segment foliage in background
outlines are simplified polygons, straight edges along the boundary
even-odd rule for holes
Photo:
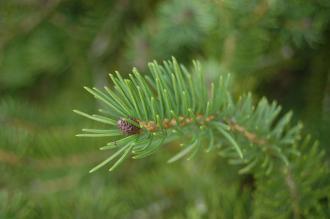
[[[200,162],[186,161],[166,166],[163,162],[177,149],[176,145],[171,145],[161,153],[140,162],[125,162],[121,170],[109,175],[103,170],[88,176],[89,168],[105,157],[94,149],[104,141],[98,139],[88,140],[74,138],[80,127],[95,126],[72,115],[71,108],[78,108],[91,112],[96,110],[100,105],[82,91],[82,85],[101,87],[106,84],[107,73],[119,70],[123,73],[130,72],[134,65],[144,72],[147,68],[146,63],[153,59],[162,60],[174,55],[188,66],[192,58],[201,60],[209,80],[216,78],[219,72],[231,72],[234,78],[234,94],[252,89],[256,95],[278,100],[285,109],[293,108],[298,117],[304,120],[307,128],[320,140],[320,147],[326,150],[329,158],[330,97],[329,54],[330,50],[329,35],[330,3],[326,0],[308,1],[260,0],[251,2],[246,0],[214,1],[182,0],[158,1],[122,0],[106,1],[50,0],[46,1],[34,0],[25,1],[15,0],[5,0],[0,2],[0,120],[2,130],[0,134],[0,218],[64,218],[68,217],[97,218],[107,215],[112,218],[247,218],[254,214],[263,217],[263,211],[251,212],[251,205],[263,205],[253,201],[259,198],[252,195],[259,178],[254,179],[249,175],[238,176],[236,167],[231,166],[214,154],[197,158]],[[275,206],[271,209],[259,207],[267,212],[279,207]],[[329,200],[321,200],[327,205]],[[317,169],[311,165],[310,170]]]

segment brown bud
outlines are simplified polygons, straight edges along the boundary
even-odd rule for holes
[[[117,127],[121,130],[123,134],[131,135],[136,134],[140,132],[140,128],[135,126],[127,121],[123,118],[122,118],[117,121]],[[131,119],[134,121],[138,123],[139,122],[135,119]]]

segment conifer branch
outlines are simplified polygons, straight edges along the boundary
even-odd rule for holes
[[[296,219],[307,213],[301,209],[300,197],[305,195],[297,180],[292,171],[300,171],[304,164],[300,160],[309,144],[309,139],[301,140],[302,123],[291,124],[292,113],[289,112],[280,117],[281,107],[275,102],[270,103],[264,97],[254,106],[251,94],[243,95],[236,102],[230,93],[230,75],[220,75],[216,81],[212,82],[209,91],[204,78],[203,70],[198,62],[193,62],[193,67],[190,71],[180,64],[173,58],[172,61],[164,61],[162,65],[155,62],[149,64],[150,74],[143,76],[134,68],[128,79],[124,79],[118,72],[110,77],[114,85],[113,89],[106,87],[103,91],[96,88],[84,88],[90,93],[105,104],[106,108],[101,110],[102,115],[91,115],[75,110],[73,111],[87,118],[109,125],[109,129],[83,129],[84,133],[77,136],[90,137],[103,137],[116,136],[116,140],[111,141],[100,150],[116,149],[115,153],[94,168],[90,172],[95,171],[110,162],[115,162],[108,170],[112,170],[132,153],[134,159],[141,159],[154,153],[165,144],[174,141],[181,141],[182,149],[167,161],[171,163],[183,158],[191,159],[204,148],[206,152],[216,149],[219,155],[229,160],[229,163],[240,167],[239,174],[251,173],[261,179],[264,185],[260,185],[260,190],[256,199],[264,200],[267,189],[263,187],[269,183],[274,183],[275,189],[289,191],[283,195],[283,199],[292,201],[292,207],[288,212],[293,214]],[[322,165],[323,154],[315,149],[314,160]],[[282,172],[282,182],[274,178],[274,174]],[[312,184],[324,175],[314,174]],[[326,186],[319,189],[323,192],[330,188]],[[313,208],[315,200],[310,202],[309,208]],[[257,216],[262,218],[263,213],[255,212]],[[304,145],[301,151],[300,144]],[[327,168],[323,171],[328,172]]]
[[[159,141],[164,142],[186,136],[187,142],[191,142],[186,147],[192,149],[183,154],[187,155],[198,149],[200,144],[209,143],[209,150],[213,148],[214,144],[221,144],[222,149],[219,153],[226,157],[230,157],[247,168],[244,172],[249,170],[258,163],[257,160],[264,156],[265,161],[264,165],[267,173],[271,172],[273,158],[277,158],[288,165],[287,153],[283,150],[296,151],[290,146],[299,139],[301,123],[290,129],[289,125],[291,113],[287,114],[277,122],[274,122],[281,109],[276,103],[269,104],[266,99],[262,99],[255,109],[252,103],[251,94],[241,97],[236,104],[229,92],[230,75],[220,75],[216,82],[211,84],[211,91],[207,90],[202,69],[198,62],[193,62],[194,66],[192,73],[174,59],[171,61],[165,61],[162,66],[155,62],[149,64],[151,74],[144,77],[134,68],[128,79],[123,79],[117,71],[115,75],[109,74],[114,84],[114,90],[105,87],[104,91],[94,88],[84,88],[107,106],[108,115],[89,115],[74,109],[74,112],[93,120],[109,125],[109,130],[83,129],[84,133],[77,136],[93,137],[121,136],[120,140],[108,143],[102,150],[116,148],[121,152],[125,151],[125,156],[129,154],[124,148],[130,148],[137,158],[152,154],[160,147]],[[117,158],[111,156],[108,161]],[[123,153],[115,153],[120,157]],[[109,162],[104,162],[98,168]],[[208,139],[213,139],[211,143]]]

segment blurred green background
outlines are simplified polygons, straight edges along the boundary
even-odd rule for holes
[[[147,159],[136,161],[128,160],[114,172],[109,173],[106,168],[89,175],[88,170],[110,154],[97,150],[110,139],[81,139],[74,136],[82,128],[97,126],[72,113],[73,107],[92,113],[98,109],[100,103],[96,101],[81,88],[85,85],[99,87],[109,85],[108,74],[117,70],[127,75],[135,65],[141,72],[147,72],[146,63],[155,59],[159,61],[175,56],[180,62],[190,66],[192,58],[200,60],[210,80],[223,72],[230,72],[234,75],[233,93],[238,94],[251,90],[257,98],[265,96],[282,104],[285,110],[293,109],[296,120],[303,120],[306,130],[320,140],[321,145],[329,155],[330,124],[330,0],[171,0],[94,0],[0,0],[0,218],[247,218],[251,216],[253,182],[249,176],[237,176],[235,167],[230,166],[214,154],[204,154],[191,161],[182,161],[169,165],[165,162],[175,150],[175,145]]]

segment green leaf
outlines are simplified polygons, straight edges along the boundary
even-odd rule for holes
[[[243,156],[242,152],[240,148],[232,136],[222,128],[221,127],[217,127],[217,128],[222,135],[230,142],[237,152],[240,157],[243,158]]]
[[[119,136],[123,134],[120,132],[110,132],[108,133],[90,133],[78,134],[75,136],[80,137],[104,137]]]
[[[193,141],[193,143],[187,146],[182,150],[174,156],[167,161],[169,163],[175,162],[176,161],[180,159],[190,153],[195,147],[198,141],[196,137]]]
[[[128,156],[126,155],[130,152],[132,145],[130,148],[129,146],[126,150],[121,156],[109,169],[109,171],[113,171],[117,166],[123,162],[123,160]]]
[[[117,122],[116,121],[109,118],[99,116],[95,115],[89,115],[85,113],[78,110],[74,110],[72,111],[80,115],[93,120],[96,121],[103,123],[112,125],[116,125]]]
[[[135,142],[138,138],[138,136],[136,135],[133,135],[126,137],[119,140],[108,143],[107,146],[101,147],[100,150],[104,150],[111,149],[115,147],[117,147],[121,145],[124,145],[130,142]]]
[[[256,159],[255,159],[243,168],[242,168],[237,172],[240,174],[244,174],[250,172],[252,168],[253,168],[257,165],[258,161],[257,157]]]
[[[166,138],[166,135],[165,135],[161,137],[161,139],[156,140],[150,143],[147,147],[142,150],[139,151],[135,151],[136,155],[132,158],[137,159],[141,159],[146,157],[154,153],[164,142]]]
[[[115,153],[99,164],[90,170],[89,173],[95,172],[97,170],[105,165],[110,162],[118,156],[129,147],[130,147],[131,143],[128,143],[128,144],[124,146],[120,149],[115,152]]]
[[[214,145],[214,135],[212,131],[210,129],[209,133],[209,137],[210,141],[209,139],[209,145],[206,151],[207,152],[209,152],[213,149]]]

